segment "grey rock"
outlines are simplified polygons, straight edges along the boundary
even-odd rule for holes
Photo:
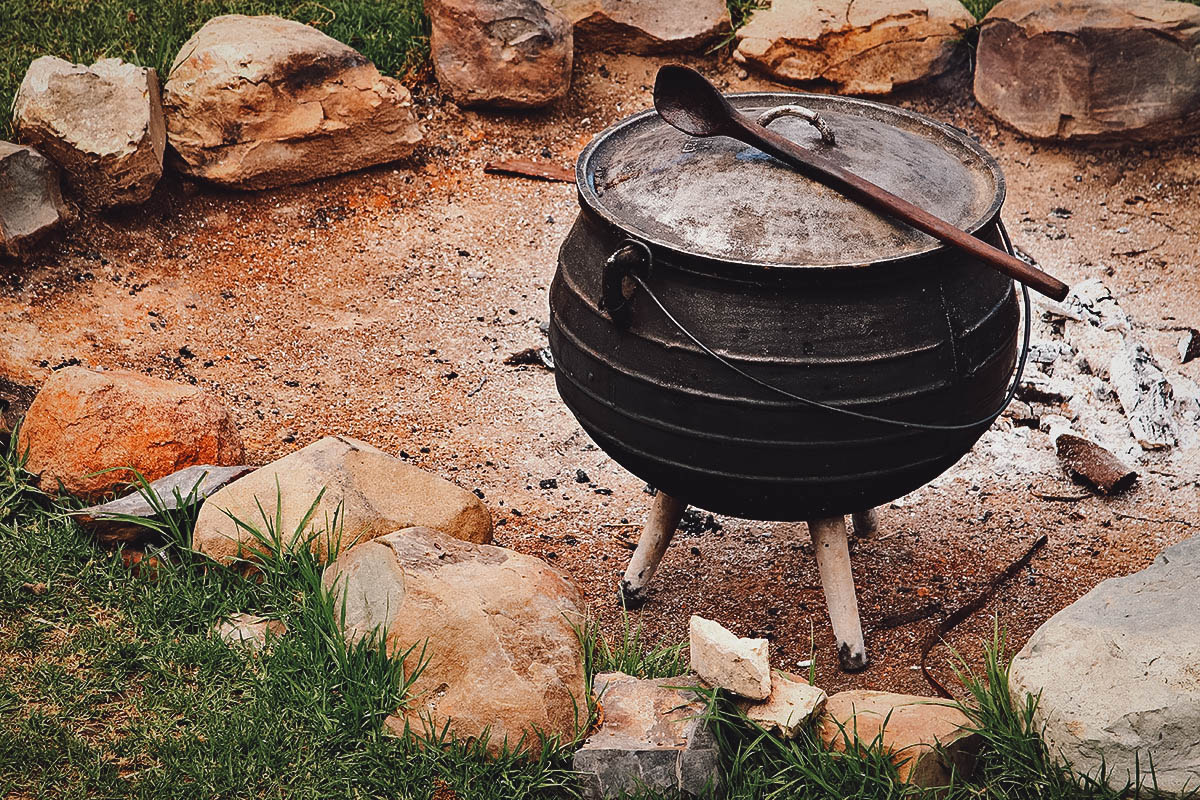
[[[569,88],[573,61],[573,38],[571,24],[561,13],[537,0],[426,0],[425,7],[431,23],[431,57],[438,83],[460,105],[506,108],[526,108],[544,106],[565,96]]]
[[[1009,690],[1022,702],[1027,693],[1041,696],[1036,719],[1052,752],[1068,760],[1078,771],[1095,774],[1103,759],[1111,787],[1120,788],[1135,777],[1135,756],[1143,779],[1149,780],[1151,758],[1159,790],[1175,794],[1200,787],[1200,682],[1200,542],[1200,537],[1193,537],[1164,551],[1150,567],[1131,576],[1107,580],[1042,625],[1012,662]]]
[[[21,84],[14,104],[14,125],[21,139],[36,147],[62,168],[68,185],[88,206],[103,208],[140,203],[148,199],[162,174],[166,137],[158,78],[155,70],[135,66],[114,58],[103,59],[90,66],[74,64],[50,55],[33,60]]]
[[[975,97],[991,115],[1029,137],[1062,140],[1095,138],[1153,140],[1183,136],[1200,128],[1200,8],[1187,3],[1160,0],[1063,0],[1049,4],[1040,0],[1005,0],[994,7],[981,22],[974,82]]]
[[[150,531],[145,527],[116,518],[117,514],[150,519],[158,516],[158,511],[140,490],[107,503],[86,507],[79,512],[75,520],[105,543],[130,543],[143,539]],[[149,488],[159,500],[160,507],[166,511],[177,510],[180,505],[176,497],[176,489],[185,504],[200,502],[227,484],[253,471],[252,466],[226,466],[200,465],[186,468],[150,483]]]
[[[667,794],[679,792],[695,797],[715,797],[722,785],[717,744],[703,717],[707,704],[693,692],[679,688],[699,684],[695,675],[655,679],[641,679],[618,672],[600,674],[595,677],[593,689],[603,709],[603,721],[599,730],[589,737],[573,757],[573,769],[581,773],[584,796],[590,800],[616,797],[646,789]]]
[[[27,256],[60,226],[68,215],[60,192],[58,170],[49,160],[32,148],[0,141],[0,254],[12,258],[22,258]]]

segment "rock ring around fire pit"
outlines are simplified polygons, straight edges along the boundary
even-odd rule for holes
[[[550,336],[559,393],[590,437],[616,461],[660,490],[622,586],[625,597],[639,601],[687,505],[751,519],[809,521],[843,668],[860,669],[866,662],[846,538],[845,515],[865,513],[932,480],[965,454],[1004,406],[1018,353],[1019,308],[1013,280],[926,235],[874,212],[745,144],[723,138],[696,139],[679,132],[648,111],[614,125],[583,150],[575,170],[581,210],[562,247],[550,295]],[[733,107],[753,118],[782,105],[815,110],[836,134],[835,145],[801,118],[780,115],[771,128],[1000,248],[1008,244],[999,221],[1005,182],[996,161],[968,136],[913,112],[851,98],[787,93],[730,95]]]

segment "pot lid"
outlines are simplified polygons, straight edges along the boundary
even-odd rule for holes
[[[693,138],[671,127],[651,109],[620,122],[597,137],[581,155],[575,173],[582,202],[611,223],[650,244],[692,256],[757,266],[829,267],[867,264],[919,255],[943,246],[937,240],[904,224],[882,216],[750,146],[727,137]],[[1004,199],[1004,179],[996,161],[967,135],[917,113],[879,103],[836,96],[793,93],[752,93],[726,96],[735,107],[753,119],[776,106],[800,105],[817,112],[835,133],[836,145],[827,144],[813,125],[799,116],[781,116],[769,128],[971,233],[994,219]]]

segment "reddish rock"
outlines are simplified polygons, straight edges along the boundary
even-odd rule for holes
[[[572,25],[562,14],[536,0],[426,0],[425,7],[431,23],[431,57],[439,86],[461,105],[506,108],[524,108],[544,106],[566,95],[570,84],[573,56]]]
[[[981,742],[980,737],[970,731],[968,718],[953,702],[937,698],[865,690],[843,691],[828,698],[821,721],[820,738],[830,750],[845,751],[848,741],[870,746],[882,732],[882,747],[897,765],[901,780],[922,787],[946,786],[949,782],[952,766],[959,776],[970,774]]]
[[[1200,129],[1200,7],[1188,3],[1148,0],[1133,3],[1116,0],[1002,0],[981,22],[974,82],[975,97],[991,115],[1029,137],[1049,139],[1120,139],[1153,140],[1182,136]]]
[[[29,451],[28,470],[39,476],[39,485],[45,490],[56,490],[60,482],[66,491],[87,499],[96,499],[131,482],[133,474],[124,470],[94,474],[116,466],[136,469],[149,481],[157,480],[184,468],[198,464],[237,465],[244,457],[242,442],[230,414],[214,396],[200,389],[122,370],[97,371],[72,366],[54,373],[34,398],[20,431],[18,446]]]

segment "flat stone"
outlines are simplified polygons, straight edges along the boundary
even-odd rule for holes
[[[259,652],[266,647],[269,637],[282,637],[287,631],[286,624],[279,620],[272,620],[245,613],[238,613],[214,627],[214,635],[232,647],[242,647],[252,652]]]
[[[492,524],[490,513],[474,494],[446,480],[404,462],[364,442],[342,436],[328,436],[232,482],[209,497],[201,508],[193,536],[193,548],[224,564],[249,556],[261,547],[252,535],[234,522],[234,517],[267,533],[265,517],[273,525],[278,513],[283,521],[278,534],[286,551],[307,543],[322,556],[403,528],[426,526],[469,542],[491,542]],[[319,495],[320,499],[306,524],[302,524]]]
[[[124,370],[93,370],[82,367],[69,367],[53,373],[39,391],[29,409],[19,433],[18,446],[29,453],[26,469],[38,477],[38,485],[45,491],[56,491],[60,485],[69,493],[93,501],[134,481],[133,469],[152,482],[195,464],[234,465],[244,461],[243,445],[231,415],[215,396],[195,386],[180,384]]]
[[[765,730],[786,739],[793,739],[811,718],[822,711],[827,701],[827,693],[799,677],[776,669],[772,674],[771,694],[765,701],[753,702],[744,700],[738,701],[738,705],[749,720]]]
[[[61,197],[58,168],[35,149],[0,140],[0,256],[16,259],[27,257],[62,225],[69,215]]]
[[[694,797],[715,797],[721,788],[720,757],[716,742],[703,717],[707,704],[693,692],[679,688],[697,684],[699,678],[687,675],[669,678],[641,679],[619,672],[598,674],[594,679],[593,690],[602,709],[602,724],[573,756],[572,768],[582,774],[583,797],[593,800],[625,796],[648,790],[670,796],[680,793]]]
[[[1011,663],[1010,691],[1022,703],[1027,694],[1040,695],[1035,718],[1052,753],[1059,753],[1080,773],[1095,774],[1104,762],[1109,786],[1117,790],[1140,775],[1149,787],[1151,760],[1158,790],[1175,795],[1200,786],[1200,647],[1200,537],[1194,536],[1166,550],[1147,569],[1126,577],[1106,580],[1042,625]]]
[[[90,506],[76,513],[75,518],[78,523],[106,544],[139,542],[147,537],[149,530],[145,527],[116,518],[116,514],[151,519],[159,516],[159,509],[153,506],[140,490],[104,504]],[[254,470],[252,466],[226,466],[200,465],[186,468],[151,483],[148,488],[157,497],[161,510],[172,511],[181,507],[176,497],[176,490],[185,504],[190,500],[197,504],[222,487]]]
[[[775,0],[766,7],[754,11],[748,23],[736,32],[735,60],[779,80],[796,83],[819,82],[832,84],[839,92],[857,94],[884,94],[903,86],[929,80],[961,65],[965,60],[964,34],[976,21],[958,0],[830,0]]]
[[[647,55],[655,54],[699,52],[713,44],[731,29],[731,21],[727,4],[722,0],[549,0],[574,26],[576,49],[599,50]]]
[[[539,559],[494,546],[472,544],[426,528],[408,528],[354,546],[327,568],[323,579],[340,609],[344,601],[346,634],[353,642],[385,628],[388,653],[407,654],[405,668],[410,673],[424,663],[407,706],[387,726],[394,731],[409,725],[419,733],[439,733],[447,723],[453,739],[475,739],[489,732],[489,752],[521,742],[535,747],[539,736],[558,736],[569,742],[587,722],[587,701],[582,648],[574,627],[582,623],[582,598],[577,588],[562,574]]]
[[[62,168],[68,187],[87,205],[101,208],[140,203],[149,198],[162,174],[166,135],[158,78],[155,70],[126,63],[116,58],[102,59],[90,66],[74,64],[50,55],[33,60],[18,90],[14,107],[14,126],[22,140],[34,146]]]
[[[561,13],[537,0],[426,0],[425,8],[431,24],[430,46],[432,63],[440,87],[459,105],[505,108],[528,108],[544,106],[564,97],[569,89],[573,59],[572,25]]]
[[[768,657],[769,642],[765,639],[740,638],[716,622],[692,614],[689,622],[689,638],[691,668],[709,685],[727,690],[743,697],[756,700],[766,700],[770,695],[772,683]]]
[[[848,745],[869,746],[882,734],[881,744],[884,751],[890,755],[902,781],[924,788],[948,785],[952,768],[960,776],[969,775],[973,768],[975,755],[981,744],[980,737],[969,730],[969,718],[951,702],[937,698],[864,690],[839,692],[829,697],[822,716],[819,734],[826,747],[835,751],[845,751]]]
[[[244,189],[262,189],[304,182],[399,159],[410,154],[421,138],[409,91],[398,81],[381,75],[367,57],[307,25],[271,16],[222,15],[211,19],[182,46],[165,85],[163,100],[170,144],[179,155],[182,172],[222,185]]]
[[[1088,139],[1160,140],[1187,135],[1200,127],[1200,9],[1189,3],[1149,0],[1132,3],[1116,0],[1061,0],[1049,4],[1040,0],[1002,0],[981,21],[974,77],[974,97],[991,115],[1028,137],[1059,140]]]

